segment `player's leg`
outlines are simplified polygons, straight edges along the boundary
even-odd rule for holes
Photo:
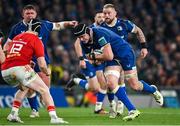
[[[27,92],[28,91],[27,88],[25,89],[21,88],[21,86],[18,85],[20,84],[18,79],[16,75],[21,73],[22,75],[21,71],[20,73],[16,73],[17,70],[20,70],[20,72],[22,68],[20,67],[13,67],[2,71],[2,76],[5,81],[9,84],[11,84],[11,86],[16,86],[20,87],[21,89],[22,90],[19,90],[16,92],[12,107],[11,113],[8,115],[7,119],[8,121],[17,122],[23,123],[23,121],[21,121],[21,120],[18,115],[19,115],[19,109],[21,105],[21,103]],[[23,90],[25,91],[22,91]]]
[[[119,100],[118,99],[116,107],[117,111],[117,116],[121,116],[123,114],[124,110],[124,104]],[[126,89],[124,79],[124,72],[121,66],[120,75],[119,82],[119,86],[123,88],[125,91],[126,93]]]
[[[18,90],[15,95],[14,98],[11,111],[7,118],[8,121],[13,122],[17,122],[22,123],[24,122],[20,119],[19,114],[19,109],[24,98],[25,98],[27,93],[29,89],[27,88],[23,90]]]
[[[28,87],[34,90],[39,92],[42,96],[44,101],[47,106],[47,108],[49,112],[49,114],[51,118],[51,123],[66,123],[65,121],[60,118],[57,117],[55,109],[53,100],[50,94],[49,89],[41,79],[34,71],[29,65],[27,65],[25,66],[15,67],[13,71],[12,71],[10,75],[12,74],[17,81],[23,85],[23,86]]]
[[[130,101],[127,96],[126,93],[123,88],[118,85],[119,78],[120,74],[119,71],[120,73],[120,67],[118,66],[108,66],[105,71],[105,75],[107,80],[107,83],[109,87],[116,96],[119,99],[117,100],[121,100],[124,104],[127,107],[128,111],[137,111],[135,107]],[[109,118],[115,118],[116,116],[116,110],[117,109],[113,110],[114,112],[114,116],[113,114],[109,116],[111,117]]]
[[[26,84],[26,86],[38,92],[42,97],[43,101],[45,104],[49,113],[49,115],[51,119],[50,123],[68,123],[61,118],[58,118],[57,114],[56,113],[54,102],[51,95],[49,91],[49,89],[46,85],[38,75],[36,75],[36,78],[28,84]]]
[[[81,73],[84,74],[85,78],[80,77],[79,74],[74,74],[72,75],[70,80],[67,84],[66,86],[68,90],[71,90],[72,87],[76,85],[78,85],[84,89],[87,90],[96,90],[96,86],[100,84],[94,84],[92,83],[91,85],[89,84],[95,80],[94,78],[93,80],[94,76],[97,80],[96,76],[96,72],[94,66],[87,61],[86,62],[86,67],[85,69],[81,69]]]
[[[148,93],[153,94],[154,97],[157,103],[162,106],[163,104],[163,96],[161,94],[154,85],[149,84],[143,81],[144,80],[139,81],[138,79],[136,67],[136,63],[135,56],[133,51],[130,51],[128,56],[123,58],[121,61],[121,63],[125,73],[125,78],[130,86],[135,90],[140,91],[144,91]]]
[[[94,113],[97,114],[106,114],[109,112],[107,112],[102,108],[103,102],[105,95],[106,94],[102,93],[103,91],[106,92],[107,90],[107,85],[104,75],[103,70],[99,70],[99,68],[96,72],[96,74],[98,81],[100,85],[100,87],[102,91],[97,93],[97,100],[95,105],[95,109]]]
[[[125,71],[125,75],[126,79],[131,87],[132,88],[137,91],[143,91],[148,93],[153,94],[154,97],[157,103],[161,106],[163,105],[163,97],[159,91],[158,90],[156,86],[154,85],[149,84],[142,80],[139,81],[137,75],[137,70],[128,70],[130,71]]]
[[[39,106],[37,98],[37,94],[34,90],[30,89],[28,92],[27,98],[30,105],[32,111],[31,112],[30,117],[32,118],[39,117],[39,113],[38,110]]]
[[[82,78],[80,78],[77,74],[72,76],[71,80],[68,82],[67,87],[69,89],[71,89],[72,86],[77,85],[81,86],[83,89],[95,91],[97,92],[97,103],[95,109],[95,113],[99,113],[101,111],[102,107],[102,101],[103,101],[107,91],[105,86],[104,88],[103,86],[103,89],[101,89],[98,81],[96,75],[96,71],[93,65],[91,64],[87,61],[86,62],[86,68],[81,70],[82,73],[86,76],[86,80]]]
[[[29,92],[29,96],[28,94],[27,98],[32,111],[31,112],[30,117],[32,118],[39,117],[39,111],[38,113],[39,106],[37,98],[37,93],[31,89]],[[40,70],[37,64],[37,61],[35,60],[30,62],[32,63],[30,64],[34,64],[33,65],[31,65],[31,69],[32,67],[35,71],[36,72],[41,74]],[[41,100],[41,95],[40,98]]]

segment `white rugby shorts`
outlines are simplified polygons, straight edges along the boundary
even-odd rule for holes
[[[37,75],[33,69],[28,65],[24,65],[26,66],[20,66],[12,67],[2,71],[2,76],[3,78],[7,83],[12,85],[15,86],[19,84],[23,84],[21,85],[26,86],[29,84],[34,80],[36,79]]]

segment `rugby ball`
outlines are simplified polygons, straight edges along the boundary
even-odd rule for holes
[[[99,49],[97,49],[93,51],[95,55],[96,53],[98,55],[103,53],[103,51]]]

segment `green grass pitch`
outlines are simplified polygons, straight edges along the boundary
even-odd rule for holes
[[[108,115],[97,115],[93,114],[93,108],[57,108],[57,112],[60,117],[69,122],[70,123],[66,125],[102,125],[100,126],[109,125],[180,125],[180,109],[160,108],[152,109],[154,108],[140,109],[141,113],[141,115],[137,118],[136,119],[131,121],[125,122],[122,119],[122,117],[118,117],[114,119],[110,119],[109,120]],[[40,116],[39,118],[35,118],[33,119],[29,118],[29,113],[30,115],[31,110],[26,108],[22,108],[20,111],[20,115],[21,119],[25,122],[21,125],[49,125],[49,123],[50,119],[46,110],[47,109],[40,109]],[[0,125],[20,125],[21,124],[18,123],[12,123],[7,121],[6,118],[10,111],[9,107],[8,109],[0,108]],[[127,115],[127,111],[126,111],[123,116]]]

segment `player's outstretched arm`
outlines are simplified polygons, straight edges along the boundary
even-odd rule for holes
[[[140,54],[141,58],[145,58],[146,57],[148,53],[146,40],[144,34],[141,29],[137,26],[135,26],[135,28],[134,32],[136,35],[141,45],[141,50]]]
[[[53,30],[62,30],[67,28],[71,28],[75,27],[78,23],[77,21],[64,21],[60,22],[54,22],[53,25]]]

